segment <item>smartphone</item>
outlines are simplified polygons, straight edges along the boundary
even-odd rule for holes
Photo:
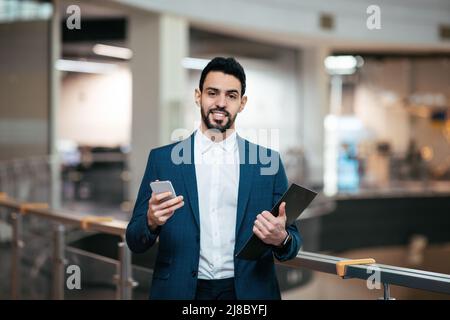
[[[162,193],[170,191],[172,194],[168,197],[162,200],[163,201],[167,201],[165,200],[171,199],[176,197],[175,191],[171,182],[172,181],[155,181],[150,183],[150,186],[154,194],[155,193]]]

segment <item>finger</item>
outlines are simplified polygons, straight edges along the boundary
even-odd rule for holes
[[[265,240],[265,237],[261,232],[255,225],[253,228],[253,232],[259,239],[264,240]]]
[[[277,217],[273,216],[270,212],[266,211],[263,211],[261,214],[266,220],[273,224],[276,224],[277,222]]]
[[[269,231],[263,223],[258,220],[256,220],[254,225],[260,232],[262,234],[266,236],[271,233]]]
[[[164,210],[159,210],[155,212],[155,216],[160,217],[162,217],[166,215],[171,215],[177,209],[178,209],[184,205],[184,201],[181,202],[173,206],[163,209]]]
[[[169,191],[161,193],[159,193],[155,195],[155,199],[158,201],[160,201],[165,198],[170,196],[173,194]]]
[[[179,196],[174,198],[163,202],[156,206],[156,210],[161,210],[172,206],[177,204],[182,201],[183,201],[183,196]]]
[[[149,206],[153,204],[155,202],[154,195],[153,193],[152,193],[150,198],[148,202],[149,202]]]
[[[165,213],[161,216],[159,218],[160,221],[165,223],[165,222],[173,216],[175,212],[175,210],[169,210],[169,212]]]
[[[173,213],[173,211],[171,215],[167,215],[161,218],[160,217],[160,222],[163,224],[165,224],[167,221],[168,220],[172,217]]]
[[[175,205],[168,208],[167,209],[174,212],[176,210],[184,206],[184,201],[181,201],[181,202]]]
[[[274,230],[274,225],[270,222],[261,214],[257,216],[257,221],[259,221],[264,227],[267,231],[272,232],[273,228]]]
[[[176,210],[184,205],[184,202],[181,203],[166,209],[157,212],[161,215],[159,215],[159,219],[162,221],[166,221],[167,220],[174,214]]]
[[[279,215],[277,216],[281,217],[285,217],[286,215],[286,209],[285,211],[286,203],[284,202],[282,202],[279,208]]]

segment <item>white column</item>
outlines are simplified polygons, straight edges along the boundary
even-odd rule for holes
[[[59,208],[61,205],[61,182],[60,161],[57,148],[58,134],[58,112],[60,105],[60,84],[61,82],[60,73],[56,68],[56,63],[61,56],[61,41],[62,43],[61,32],[60,1],[58,0],[53,0],[53,12],[51,20],[49,40],[50,46],[49,79],[49,86],[50,90],[49,95],[49,101],[50,105],[49,110],[49,117],[48,121],[49,125],[49,141],[50,175],[50,206],[53,208]]]
[[[324,60],[328,53],[328,49],[321,47],[315,47],[313,48],[306,48],[302,50],[301,61],[301,83],[303,102],[302,115],[303,139],[303,143],[308,164],[308,173],[309,181],[314,184],[323,184],[324,160],[324,119],[328,111],[328,76],[325,71]]]
[[[186,21],[180,18],[139,11],[133,11],[129,16],[129,43],[134,55],[131,62],[132,82],[132,113],[131,152],[129,165],[131,174],[129,199],[133,202],[135,200],[147,161],[148,155],[151,149],[171,142],[170,135],[173,130],[181,125],[182,114],[180,113],[183,94],[186,83],[186,74],[181,65],[181,59],[187,55],[188,41],[188,25]]]
[[[187,21],[183,19],[163,14],[160,18],[161,51],[160,52],[162,58],[160,67],[162,87],[161,88],[162,118],[160,131],[161,137],[160,143],[172,143],[171,136],[173,131],[184,124],[183,117],[184,117],[182,105],[187,84],[187,71],[182,67],[181,62],[183,58],[188,56],[189,38],[189,29]],[[192,105],[194,105],[194,93],[192,93]]]

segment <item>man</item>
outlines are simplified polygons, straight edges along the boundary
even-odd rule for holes
[[[251,143],[238,136],[235,131],[235,121],[237,114],[243,110],[247,101],[245,94],[246,80],[243,68],[235,59],[218,57],[210,61],[201,74],[199,88],[195,90],[195,101],[200,108],[201,126],[186,140],[151,150],[134,210],[126,235],[128,246],[133,252],[140,253],[150,248],[159,236],[159,249],[154,269],[150,299],[281,299],[275,272],[274,256],[281,261],[295,258],[301,245],[301,239],[295,224],[286,227],[285,202],[280,207],[279,214],[276,218],[269,211],[288,188],[287,178],[278,153]],[[252,232],[270,246],[264,255],[256,261],[240,259],[234,256],[245,244]],[[171,193],[151,194],[149,183],[156,180],[170,180],[178,196],[164,201]],[[262,160],[263,156],[270,155],[271,163]]]

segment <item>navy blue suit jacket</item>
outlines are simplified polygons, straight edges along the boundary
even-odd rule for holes
[[[147,165],[132,216],[127,228],[126,238],[129,248],[136,253],[142,253],[149,249],[159,236],[159,249],[155,264],[150,295],[150,299],[195,299],[200,249],[200,232],[199,209],[194,159],[194,134],[187,139],[180,142],[154,149],[150,153]],[[279,154],[274,151],[249,142],[238,136],[240,163],[240,170],[237,208],[235,254],[243,247],[246,241],[253,233],[252,229],[257,215],[265,210],[270,210],[288,188],[288,181]],[[296,256],[300,248],[302,241],[296,225],[286,227],[293,238],[289,245],[282,250],[271,247],[258,261],[252,261],[234,258],[236,299],[280,299],[280,293],[275,271],[274,257],[281,261],[289,260]],[[162,226],[151,232],[147,223],[148,202],[151,195],[150,182],[157,180],[171,180],[177,195],[183,195],[185,204]],[[278,166],[277,170],[269,170],[271,165]],[[268,163],[267,159],[272,159],[272,163]],[[274,164],[273,159],[279,162]]]

